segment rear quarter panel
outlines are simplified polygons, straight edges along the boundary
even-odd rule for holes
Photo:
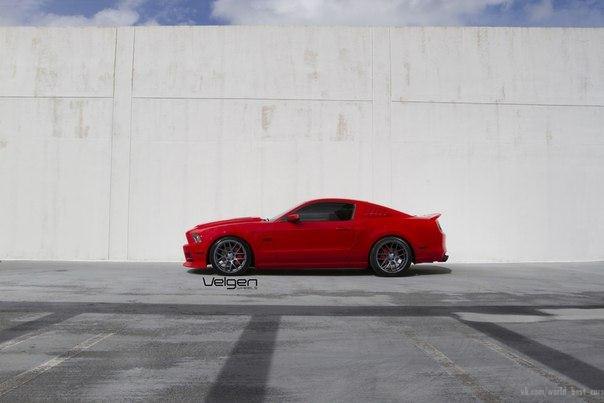
[[[433,221],[418,217],[391,216],[391,217],[359,217],[360,234],[358,247],[355,253],[362,254],[364,259],[368,260],[371,249],[376,242],[385,237],[392,236],[398,237],[406,241],[412,248],[414,255],[414,262],[421,262],[426,261],[427,256],[433,254],[431,252],[439,241],[440,234]]]

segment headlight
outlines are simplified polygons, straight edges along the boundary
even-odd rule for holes
[[[202,236],[200,234],[196,233],[192,234],[192,236],[194,243],[201,243],[202,239]]]

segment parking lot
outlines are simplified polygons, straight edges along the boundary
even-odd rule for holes
[[[204,272],[183,269],[178,263],[120,263],[0,261],[0,400],[104,400],[129,399],[164,400],[335,401],[384,400],[430,401],[497,401],[508,400],[549,401],[553,400],[604,401],[604,263],[466,264],[418,265],[410,275],[399,278],[380,278],[367,271],[266,271],[249,273],[245,282],[236,282]]]

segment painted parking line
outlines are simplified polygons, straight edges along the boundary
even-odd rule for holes
[[[0,343],[0,351],[3,351],[19,344],[26,341],[30,340],[39,336],[46,333],[51,333],[49,332],[32,332],[20,336],[16,338],[7,341],[3,343]]]
[[[508,314],[481,313],[479,312],[454,312],[454,315],[463,321],[474,322],[506,323],[534,323],[552,320],[550,316],[540,315]]]
[[[539,309],[539,311],[552,316],[555,320],[604,320],[604,309],[598,308],[553,308],[549,309]]]
[[[464,385],[471,390],[475,397],[485,402],[500,402],[501,398],[481,386],[476,379],[469,374],[461,367],[454,362],[445,354],[434,345],[427,341],[418,337],[416,333],[409,329],[406,329],[402,331],[406,337],[418,348],[438,363],[446,372],[460,381]]]
[[[542,315],[512,314],[480,313],[482,312],[452,312],[459,318],[464,321],[477,322],[506,323],[531,323],[558,320],[570,321],[573,320],[604,320],[604,308],[548,308],[546,309],[537,309],[537,313],[542,313]]]
[[[42,318],[50,315],[54,312],[41,312],[37,313],[31,313],[23,314],[12,319],[13,322],[29,322],[41,319]]]
[[[469,332],[464,332],[465,336],[479,343],[509,360],[518,365],[526,368],[555,384],[576,398],[589,402],[604,402],[604,396],[590,394],[591,388],[587,387],[580,383],[574,383],[569,379],[560,376],[556,373],[549,370],[545,367],[529,357],[518,354],[515,350],[508,348],[492,339],[483,333],[475,333],[478,325],[488,324],[488,322],[482,322],[471,320],[467,318],[477,319],[477,317],[461,313],[457,313],[460,323],[466,326]],[[505,317],[504,322],[510,322]],[[506,315],[509,316],[517,316],[515,315]]]
[[[470,336],[470,338],[510,360],[516,364],[525,367],[560,387],[566,390],[570,393],[573,391],[581,392],[587,390],[587,388],[566,380],[554,373],[546,369],[539,365],[534,361],[526,357],[523,357],[511,350],[491,340],[475,335]],[[585,394],[575,396],[589,402],[601,402],[604,400]]]
[[[55,312],[49,314],[43,315],[32,320],[20,322],[16,325],[12,327],[0,330],[0,346],[11,346],[15,344],[11,341],[23,340],[34,335],[43,333],[45,328],[58,324],[76,315],[76,314],[69,312]]]
[[[0,384],[0,397],[20,386],[31,381],[45,372],[53,368],[74,357],[105,339],[116,333],[100,333],[75,346],[70,350],[47,361],[35,367],[21,373]]]
[[[46,332],[38,330],[23,334],[13,339],[8,340],[0,343],[0,351],[2,351],[19,344],[25,341],[30,340],[41,335]],[[16,322],[26,323],[28,322],[33,323],[33,322],[42,320],[46,317],[53,315],[52,311],[45,313],[31,314],[23,315],[13,320]]]

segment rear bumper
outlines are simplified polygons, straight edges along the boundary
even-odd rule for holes
[[[445,253],[447,252],[438,251],[440,252],[435,252],[423,255],[419,258],[416,258],[415,262],[413,263],[423,263],[442,262],[446,262],[449,258],[449,256]]]
[[[446,262],[449,258],[446,247],[446,238],[443,233],[439,233],[439,236],[432,240],[428,244],[423,247],[421,246],[417,249],[414,263],[423,263],[442,262]]]
[[[207,251],[203,244],[186,244],[182,246],[185,258],[185,262],[183,264],[184,267],[201,269],[207,267],[207,260],[206,262]]]

